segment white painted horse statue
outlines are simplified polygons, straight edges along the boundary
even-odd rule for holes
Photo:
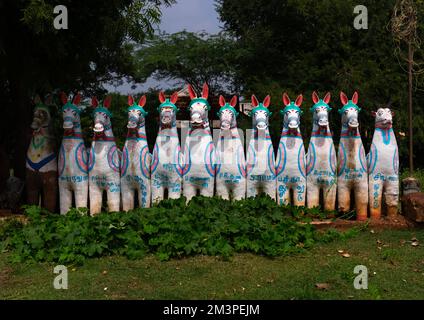
[[[353,191],[355,199],[355,205],[357,216],[357,220],[366,220],[368,208],[368,184],[367,165],[364,148],[359,130],[359,113],[361,109],[357,106],[358,100],[358,94],[356,91],[350,101],[342,91],[340,97],[343,107],[338,111],[341,116],[341,132],[338,153],[338,180],[337,184],[338,204],[338,210],[344,213],[350,211],[351,193]]]
[[[336,172],[337,160],[333,139],[329,124],[329,112],[331,109],[329,105],[331,97],[330,92],[325,95],[324,99],[320,99],[317,93],[313,91],[312,98],[314,104],[310,110],[313,114],[313,127],[307,154],[306,158],[307,162],[306,168],[307,178],[307,207],[311,208],[319,206],[320,202],[320,192],[323,191],[323,202],[325,210],[335,210],[336,195],[337,189],[337,176]]]
[[[276,182],[275,159],[275,155],[269,131],[269,118],[272,114],[268,108],[270,104],[270,98],[269,94],[264,100],[263,103],[259,103],[256,97],[252,94],[252,102],[253,108],[250,114],[252,117],[252,123],[253,127],[249,143],[247,154],[247,197],[254,197],[263,193],[268,194],[272,199],[276,200]]]
[[[237,126],[237,119],[238,113],[235,108],[237,101],[237,97],[233,96],[230,103],[226,103],[225,98],[221,95],[219,98],[220,109],[218,113],[221,123],[219,136],[216,151],[217,160],[216,181],[216,195],[225,199],[240,200],[246,197],[246,165],[244,149]]]
[[[32,124],[33,134],[27,151],[26,168],[27,200],[28,204],[39,205],[40,194],[42,199],[41,206],[52,212],[56,211],[57,193],[57,161],[55,144],[55,140],[51,132],[51,117],[49,107],[52,103],[52,96],[49,96],[43,103],[38,95],[34,99],[35,106]]]
[[[188,136],[185,142],[184,152],[183,177],[183,194],[189,202],[193,196],[199,194],[205,196],[212,197],[214,194],[215,172],[216,168],[215,157],[215,150],[208,118],[208,113],[210,106],[207,100],[209,90],[206,83],[203,85],[202,96],[198,97],[191,85],[188,85],[188,89],[191,100],[189,107],[190,113],[190,128]]]
[[[96,98],[92,98],[92,106],[94,109],[94,128],[93,126],[94,135],[90,152],[88,168],[89,172],[89,184],[90,212],[92,216],[101,212],[103,191],[107,192],[107,203],[109,212],[116,212],[120,210],[120,165],[121,153],[116,145],[112,130],[111,121],[112,115],[110,111],[111,98],[109,95],[103,102],[101,107]]]
[[[153,151],[151,175],[152,202],[155,203],[167,198],[172,199],[176,199],[181,196],[182,186],[182,177],[183,173],[181,148],[176,125],[176,116],[178,109],[175,104],[178,98],[178,93],[174,91],[170,99],[166,99],[164,93],[160,91],[159,96],[160,104],[158,108],[160,124],[160,127]]]
[[[288,95],[285,92],[283,96],[284,109],[280,111],[283,118],[283,126],[276,161],[277,191],[277,202],[282,205],[286,205],[291,204],[297,206],[305,206],[306,196],[306,179],[305,150],[300,129],[300,119],[302,112],[300,108],[303,101],[303,96],[299,95],[295,101],[291,101]],[[290,191],[293,191],[293,200],[290,199]]]
[[[375,118],[375,129],[371,147],[368,156],[369,188],[370,216],[373,220],[381,218],[382,212],[382,196],[384,192],[385,204],[388,218],[392,218],[396,217],[398,211],[399,193],[399,157],[398,148],[395,135],[392,126],[394,113],[388,108],[379,108],[377,111],[372,113]]]
[[[63,118],[63,127],[64,133],[60,149],[58,163],[58,176],[60,200],[60,214],[66,214],[72,206],[72,196],[74,193],[75,205],[78,208],[86,208],[88,199],[88,153],[85,146],[81,130],[80,117],[81,110],[78,106],[81,100],[80,94],[75,95],[72,101],[68,101],[68,97],[65,93],[61,93],[60,97],[63,104],[62,110]]]
[[[150,178],[151,156],[148,148],[145,123],[145,118],[148,113],[143,109],[146,102],[146,96],[142,95],[137,105],[132,96],[128,97],[128,109],[127,135],[123,150],[121,164],[121,190],[123,211],[128,211],[134,209],[134,202],[135,192],[137,192],[138,198],[138,205],[144,208],[150,206]]]

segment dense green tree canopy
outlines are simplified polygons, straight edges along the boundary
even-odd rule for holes
[[[97,0],[90,1],[52,0],[4,0],[0,4],[0,85],[3,110],[8,110],[3,118],[4,124],[0,130],[1,137],[0,148],[14,155],[15,174],[23,178],[26,147],[28,143],[28,129],[31,116],[31,106],[30,99],[36,92],[43,94],[58,88],[67,91],[84,90],[85,94],[101,91],[104,81],[126,77],[135,78],[135,67],[132,57],[133,43],[142,43],[146,37],[152,34],[154,24],[160,21],[160,5],[170,5],[175,0],[120,0],[108,2]],[[54,13],[53,8],[60,3],[68,8],[68,30],[56,30],[53,26]]]
[[[360,95],[359,103],[363,110],[361,117],[363,138],[369,144],[374,125],[370,111],[390,102],[396,113],[395,122],[396,133],[407,131],[407,82],[406,65],[395,53],[395,44],[390,29],[390,21],[396,0],[370,0],[360,2],[368,8],[368,30],[357,30],[352,26],[355,17],[354,8],[359,2],[352,0],[337,1],[329,0],[242,0],[238,1],[224,0],[217,0],[219,13],[225,29],[236,39],[237,48],[242,51],[236,64],[236,81],[245,89],[244,94],[257,93],[262,96],[268,93],[272,94],[272,105],[276,108],[281,107],[281,93],[287,90],[292,96],[302,92],[306,97],[305,110],[311,106],[310,92],[317,90],[322,94],[328,91],[332,92],[332,106],[340,108],[339,92],[343,89],[350,97],[356,89]],[[424,85],[422,76],[416,75],[415,80],[414,101],[415,155],[424,152],[424,148],[420,142],[424,137],[424,133],[420,128],[424,125],[423,108],[424,98],[421,93]],[[400,134],[398,139],[402,164],[407,164],[407,138]],[[418,10],[418,31],[421,35],[424,25],[424,1],[416,1]],[[339,115],[333,111],[332,120],[332,127],[337,136],[339,129]],[[310,128],[310,113],[305,111],[304,127]],[[416,156],[416,165],[424,167],[424,160]],[[421,52],[417,51],[416,58],[420,59]],[[279,123],[276,116],[274,123]],[[278,135],[278,128],[273,132]]]
[[[236,89],[233,82],[234,76],[234,56],[237,52],[235,46],[235,42],[223,33],[215,35],[209,35],[205,33],[194,33],[184,31],[173,34],[162,34],[149,41],[141,48],[136,52],[137,74],[142,80],[154,75],[157,80],[176,80],[185,83],[191,83],[199,92],[203,83],[208,82],[211,92],[234,92]]]

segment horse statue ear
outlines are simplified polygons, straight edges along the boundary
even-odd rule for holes
[[[130,94],[128,97],[128,105],[131,106],[134,104],[134,99]]]
[[[109,109],[111,105],[111,101],[112,97],[110,95],[106,97],[103,102],[103,106],[108,109]]]
[[[91,101],[91,105],[93,108],[97,108],[99,104],[99,103],[96,97],[94,97],[96,96],[92,97]]]
[[[346,105],[348,103],[348,99],[345,93],[341,91],[340,94],[340,99],[343,105]]]
[[[252,95],[251,99],[253,107],[257,107],[259,104],[258,100],[255,95]]]
[[[190,84],[188,84],[188,88],[189,94],[191,99],[193,99],[197,98],[197,94],[195,92],[193,88]]]
[[[146,97],[144,94],[140,99],[138,103],[138,104],[140,107],[144,107],[144,106],[146,103]]]
[[[165,95],[163,91],[160,91],[159,94],[159,101],[160,103],[164,103],[166,100]]]
[[[314,104],[318,103],[319,101],[320,100],[318,95],[316,91],[315,90],[312,94],[312,99]]]
[[[284,93],[283,96],[283,102],[285,106],[288,106],[290,103],[290,99],[287,93]]]
[[[234,95],[231,100],[230,103],[231,106],[234,107],[237,105],[237,99],[238,99],[236,95]],[[237,113],[238,115],[238,112]]]
[[[371,111],[372,118],[373,116],[375,118],[377,114],[375,111]]]
[[[271,99],[270,95],[267,95],[264,100],[263,103],[263,105],[267,108],[269,107]]]
[[[221,94],[219,97],[219,103],[220,107],[223,107],[226,103],[225,99]]]
[[[176,91],[171,95],[170,100],[170,102],[174,104],[177,102],[178,98],[178,92]]]
[[[65,105],[68,101],[68,99],[67,95],[63,92],[60,93],[60,98],[61,102]]]
[[[51,94],[49,94],[45,97],[44,101],[44,104],[48,106],[52,106],[53,104],[53,98]]]
[[[330,101],[331,99],[331,93],[329,92],[328,91],[323,100],[327,105]]]
[[[34,104],[40,104],[41,103],[41,99],[39,95],[37,94],[36,94],[33,100]]]
[[[207,99],[209,94],[209,88],[206,82],[205,82],[203,86],[202,94],[202,98]]]
[[[298,108],[299,107],[302,105],[303,101],[303,96],[301,93],[297,98],[295,102],[295,104]]]
[[[81,96],[78,92],[73,99],[73,104],[75,105],[79,105],[81,101]]]
[[[355,92],[352,97],[352,102],[355,104],[359,103],[358,102],[359,96],[357,92],[355,90]]]

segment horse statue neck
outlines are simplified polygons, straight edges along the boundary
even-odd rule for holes
[[[391,125],[388,127],[380,127],[376,126],[374,132],[373,139],[373,143],[377,144],[390,145],[392,144],[397,146],[396,138],[392,127]]]
[[[141,140],[145,140],[147,139],[146,132],[145,124],[140,124],[139,122],[136,129],[129,129],[128,127],[127,133],[126,140],[134,140],[138,141]],[[112,135],[113,137],[113,132]]]
[[[102,134],[94,134],[94,136],[93,140],[96,141],[115,141],[115,140],[112,129],[111,124],[104,126],[104,130]]]
[[[359,127],[353,129],[349,128],[349,127],[346,123],[342,123],[341,132],[340,138],[360,138],[361,136],[359,131]]]
[[[71,139],[81,139],[83,138],[82,133],[80,121],[80,119],[75,119],[73,122],[73,126],[72,130],[64,130],[63,138],[64,140]]]

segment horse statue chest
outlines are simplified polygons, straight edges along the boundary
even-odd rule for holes
[[[120,163],[121,153],[114,142],[107,142],[93,141],[89,159],[90,177],[90,182],[105,190],[114,190],[114,192],[119,191],[119,183],[115,183],[120,174]]]
[[[59,170],[58,174],[59,178],[59,181],[66,181],[72,183],[76,181],[84,181],[88,180],[88,153],[85,147],[84,143],[82,139],[72,139],[64,138],[60,150],[58,164],[59,162]]]
[[[374,133],[372,143],[368,157],[367,155],[369,166],[369,174],[372,175],[376,173],[380,173],[382,179],[394,180],[398,179],[399,169],[399,162],[398,147],[394,133],[392,129],[382,130],[384,129],[377,128]]]
[[[29,147],[27,151],[27,155],[26,168],[32,171],[43,172],[53,171],[57,171],[57,165],[56,156],[54,148],[54,139],[50,135],[47,129],[43,128],[33,134]]]
[[[353,184],[359,181],[361,181],[367,178],[367,166],[366,162],[365,151],[361,140],[359,135],[359,137],[342,137],[339,146],[338,154],[339,154],[338,172],[338,176],[343,178],[347,183]]]

